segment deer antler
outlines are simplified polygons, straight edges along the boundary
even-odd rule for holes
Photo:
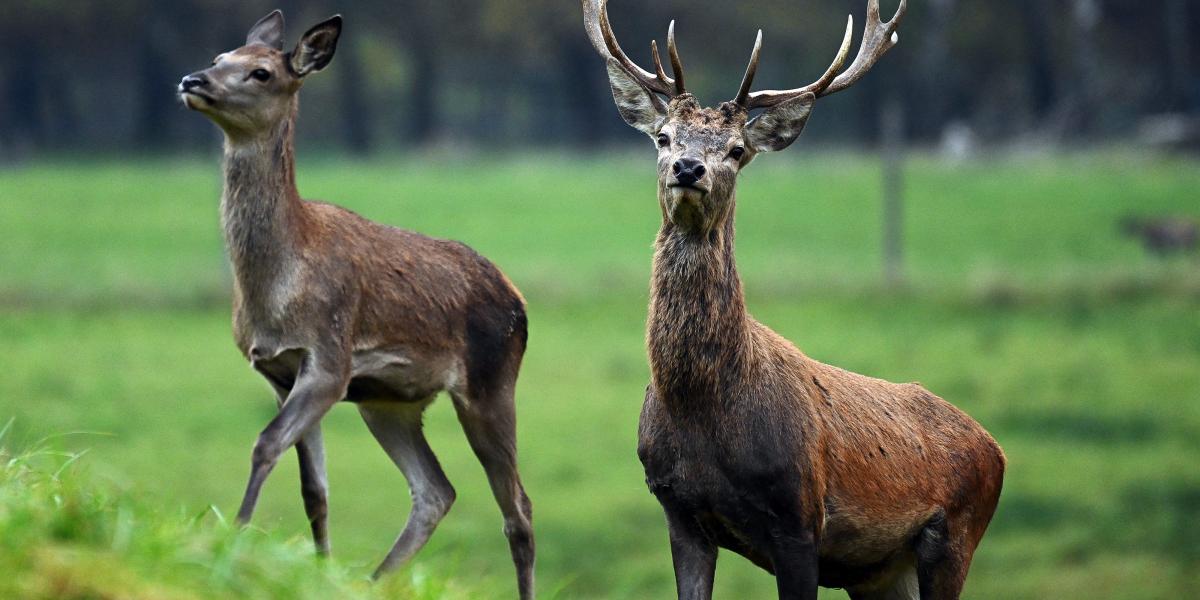
[[[864,76],[884,54],[898,43],[897,29],[907,9],[907,0],[902,0],[893,18],[885,23],[880,20],[879,0],[869,0],[865,31],[857,56],[848,68],[839,75],[847,57],[852,39],[853,15],[849,18],[845,35],[840,50],[830,66],[821,78],[805,87],[788,90],[766,90],[750,93],[750,88],[757,66],[761,44],[761,31],[755,45],[742,85],[735,102],[749,110],[774,106],[791,99],[810,93],[819,98],[841,91],[851,86]]]
[[[668,52],[674,78],[668,77],[663,69],[656,41],[651,41],[651,46],[656,72],[652,73],[641,68],[624,53],[614,35],[607,13],[607,0],[583,0],[585,27],[589,38],[596,50],[605,58],[614,58],[632,76],[648,89],[668,97],[673,97],[685,93],[682,67],[675,42],[674,21],[671,21],[668,32]]]

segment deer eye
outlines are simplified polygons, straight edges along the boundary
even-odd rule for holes
[[[259,81],[264,82],[270,79],[271,73],[264,69],[254,69],[250,74],[250,76]]]
[[[736,146],[730,150],[729,157],[736,161],[740,161],[744,155],[745,151],[745,148],[741,146]]]
[[[667,134],[661,133],[657,137],[657,142],[658,146],[664,148],[670,145],[670,138]]]

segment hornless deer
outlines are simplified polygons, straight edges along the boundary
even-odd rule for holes
[[[534,541],[529,502],[517,472],[514,389],[528,334],[523,297],[499,269],[466,246],[371,222],[341,207],[299,198],[294,179],[293,139],[299,92],[305,77],[326,67],[334,55],[343,20],[337,15],[309,29],[292,52],[283,52],[283,15],[276,10],[252,26],[244,46],[217,56],[209,68],[184,77],[178,88],[184,104],[212,119],[225,132],[222,222],[234,273],[233,329],[238,348],[275,389],[281,410],[260,435],[252,453],[251,475],[237,518],[242,525],[250,520],[263,482],[283,452],[295,445],[299,456],[303,499],[318,552],[328,553],[327,488],[319,420],[341,399],[356,403],[366,425],[409,482],[413,505],[405,528],[374,575],[379,576],[405,562],[424,545],[456,497],[422,432],[422,413],[440,391],[448,391],[469,442],[483,466],[502,513],[522,598],[533,598]]]
[[[674,78],[665,75],[654,43],[655,73],[640,69],[620,49],[606,14],[606,0],[583,0],[585,23],[591,41],[607,63],[614,98],[623,119],[655,140],[658,147],[658,197],[663,219],[656,239],[647,332],[651,376],[640,421],[638,450],[650,488],[665,510],[679,598],[711,598],[718,547],[730,549],[775,575],[780,598],[816,599],[818,586],[845,588],[853,599],[958,598],[974,551],[997,507],[1005,464],[1004,454],[987,432],[963,412],[916,384],[896,384],[855,374],[815,361],[747,314],[734,258],[735,181],[739,172],[760,152],[784,150],[800,135],[816,99],[851,87],[898,41],[894,33],[906,8],[904,0],[891,22],[880,22],[878,0],[870,0],[865,35],[857,58],[840,74],[850,47],[852,23],[832,67],[812,85],[787,91],[750,92],[761,48],[761,30],[737,97],[714,108],[703,108],[685,89],[672,23],[667,42]],[[750,110],[766,110],[748,121]]]

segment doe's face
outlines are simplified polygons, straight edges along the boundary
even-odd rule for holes
[[[251,44],[217,56],[210,67],[187,76],[180,85],[180,95],[186,106],[206,115],[227,131],[249,134],[273,129],[276,124],[290,116],[292,98],[300,87],[301,79],[291,72],[283,52],[260,44]]]
[[[320,71],[332,60],[341,28],[341,16],[334,16],[308,30],[292,52],[283,52],[283,15],[276,10],[251,27],[244,46],[217,56],[209,68],[184,76],[178,87],[180,97],[188,108],[203,113],[216,123],[232,138],[254,137],[273,131],[281,122],[291,118],[294,97],[308,74]]]

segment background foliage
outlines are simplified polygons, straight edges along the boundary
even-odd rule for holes
[[[215,138],[205,122],[178,118],[173,87],[183,75],[206,66],[214,55],[240,45],[250,24],[276,6],[285,10],[290,45],[307,27],[335,11],[346,14],[346,26],[334,69],[311,80],[303,102],[301,136],[358,152],[434,144],[571,146],[582,148],[628,139],[612,111],[603,68],[583,33],[580,7],[576,0],[292,0],[235,2],[231,0],[116,0],[100,3],[71,0],[19,0],[5,4],[0,30],[0,157],[11,160],[51,149],[86,153],[198,148]],[[901,30],[902,44],[856,89],[822,104],[807,137],[861,143],[875,139],[879,100],[893,96],[907,110],[909,136],[924,143],[967,134],[983,141],[1013,143],[1078,143],[1134,135],[1145,117],[1165,113],[1195,114],[1200,103],[1200,5],[1188,0],[925,0],[913,2]],[[765,50],[757,83],[766,88],[793,88],[818,78],[835,54],[847,13],[863,24],[867,0],[757,0],[732,3],[614,0],[610,8],[617,33],[632,56],[647,65],[649,40],[664,37],[669,19],[678,19],[680,44],[692,88],[709,103],[733,97],[758,27],[765,30]],[[882,10],[890,15],[897,2],[887,0]]]

